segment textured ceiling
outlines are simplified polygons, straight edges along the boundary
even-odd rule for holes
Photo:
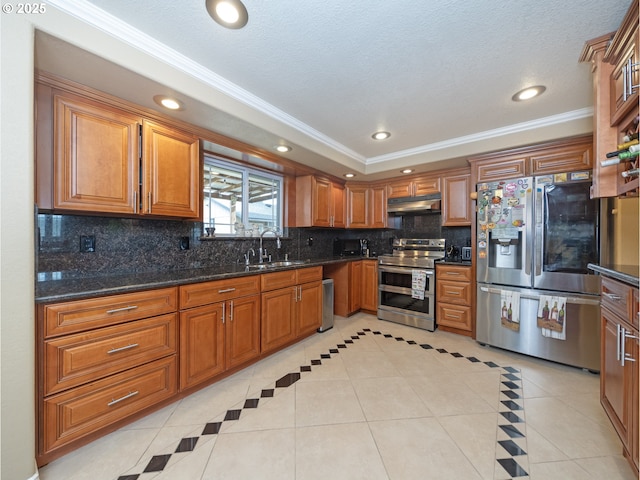
[[[242,30],[224,30],[207,15],[204,0],[159,1],[101,0],[53,0],[50,4],[105,31],[158,57],[164,51],[167,64],[186,58],[179,68],[183,71],[195,70],[202,81],[299,133],[286,139],[267,124],[251,126],[250,115],[238,114],[236,136],[258,147],[269,148],[274,141],[289,142],[295,147],[291,158],[304,157],[311,163],[327,159],[336,173],[342,164],[367,174],[402,166],[448,159],[447,150],[456,153],[454,146],[468,144],[472,153],[486,148],[480,141],[505,136],[515,131],[543,129],[555,124],[590,116],[592,97],[589,66],[577,62],[585,41],[617,29],[629,5],[629,0],[556,0],[520,1],[416,0],[374,1],[244,0],[250,19]],[[83,74],[61,64],[68,53],[56,56],[52,38],[42,37],[36,63],[42,68],[81,78]],[[514,103],[510,97],[521,88],[539,84],[547,86],[546,94],[527,103]],[[189,109],[199,114],[199,125],[225,130],[207,121],[217,106],[188,104],[189,91],[182,91]],[[141,79],[141,87],[147,94],[165,84],[173,88],[168,79]],[[371,134],[379,129],[390,131],[393,137],[383,142],[372,141]],[[92,80],[85,71],[83,80],[104,88],[99,78],[109,74],[102,72]],[[91,71],[95,73],[103,69],[119,70],[116,65],[105,62]],[[234,111],[223,111],[225,120],[234,123]]]

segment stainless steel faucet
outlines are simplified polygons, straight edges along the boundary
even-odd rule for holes
[[[250,254],[253,256],[255,256],[255,252],[253,248],[249,248],[247,252],[247,253],[244,254],[245,265],[247,265],[247,267],[250,263]]]
[[[265,248],[263,250],[263,238],[266,233],[273,233],[276,237],[276,248],[279,249],[281,248],[281,239],[280,235],[279,230],[275,228],[268,227],[263,230],[260,236],[259,245],[259,258],[258,262],[263,264],[264,258],[268,259],[268,255]]]

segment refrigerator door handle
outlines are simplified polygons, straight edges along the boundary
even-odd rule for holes
[[[532,215],[529,219],[525,219],[525,234],[527,238],[525,240],[525,250],[524,269],[526,275],[531,276],[532,251],[534,246],[533,237],[535,232],[534,231],[531,220],[532,220]],[[531,205],[533,195],[529,189],[526,194],[526,204]],[[533,184],[533,178],[528,178],[527,180],[528,184]],[[532,209],[528,206],[528,210]],[[531,213],[527,214],[531,216]]]
[[[535,219],[535,246],[536,250],[534,254],[535,264],[535,276],[540,276],[542,272],[542,260],[544,253],[544,211],[543,207],[544,203],[543,201],[544,197],[544,186],[536,188],[534,211]]]
[[[567,303],[587,305],[600,305],[600,301],[595,299],[582,298],[576,297],[567,297]],[[482,286],[480,290],[487,293],[497,294],[501,294],[502,290],[498,288],[494,288]],[[540,295],[525,294],[521,294],[520,298],[525,299],[540,300]],[[512,291],[511,289],[506,291]]]

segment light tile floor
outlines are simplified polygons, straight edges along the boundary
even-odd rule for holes
[[[621,445],[599,403],[599,379],[596,374],[483,346],[468,338],[442,332],[430,332],[378,320],[372,315],[358,314],[347,319],[337,316],[334,329],[315,335],[248,368],[40,468],[40,480],[91,480],[328,479],[412,479],[501,480],[511,478],[526,478],[538,480],[633,479],[634,475],[621,453]]]

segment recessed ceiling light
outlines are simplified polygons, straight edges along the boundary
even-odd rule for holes
[[[518,92],[512,96],[512,101],[522,101],[530,99],[540,95],[546,90],[545,86],[540,85],[526,88]]]
[[[168,109],[175,110],[180,110],[184,109],[183,103],[174,98],[163,95],[157,95],[153,97],[153,98],[156,103],[161,106]]]
[[[390,137],[391,135],[389,132],[385,131],[377,131],[379,132],[375,132],[372,136],[373,139],[378,140],[384,140]]]
[[[351,178],[355,177],[355,174],[353,173],[347,173],[343,175],[347,178]]]
[[[279,145],[274,148],[279,152],[284,153],[290,152],[292,149],[293,148],[287,145]]]
[[[206,7],[209,14],[217,23],[227,28],[234,29],[239,29],[245,26],[248,21],[248,13],[243,3],[239,0],[206,0]]]
[[[404,169],[400,171],[402,172],[400,173],[407,174],[412,173],[413,171],[413,169]]]

